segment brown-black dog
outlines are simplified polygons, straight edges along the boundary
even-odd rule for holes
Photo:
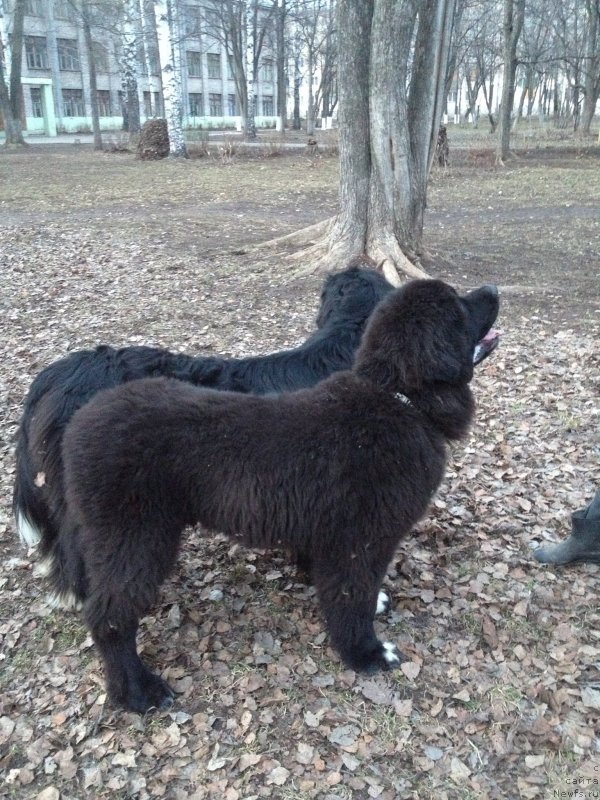
[[[499,307],[497,287],[487,285],[462,297],[440,280],[414,281],[393,292],[380,303],[369,321],[352,370],[338,373],[312,388],[274,396],[255,396],[213,391],[166,379],[140,380],[101,393],[76,413],[63,438],[67,515],[60,533],[65,560],[55,572],[83,604],[83,613],[104,663],[111,701],[138,711],[169,706],[174,694],[165,682],[145,667],[135,650],[138,622],[157,599],[158,587],[173,568],[183,528],[195,523],[223,532],[249,546],[283,548],[308,561],[330,637],[347,666],[370,672],[399,665],[401,656],[392,644],[377,640],[373,625],[380,585],[398,543],[424,513],[444,474],[446,442],[466,434],[475,409],[469,385],[474,364],[494,348],[498,337],[492,329]]]

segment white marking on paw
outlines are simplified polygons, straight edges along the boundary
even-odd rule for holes
[[[76,597],[74,593],[70,591],[64,592],[54,592],[48,596],[48,601],[50,606],[55,609],[60,609],[70,611],[80,611],[83,606],[82,602]]]
[[[41,533],[19,509],[16,515],[17,532],[21,540],[26,546],[31,547],[35,546],[41,538]]]
[[[399,652],[394,644],[390,642],[383,642],[383,655],[384,659],[387,663],[391,665],[400,664],[401,660]]]
[[[390,601],[389,597],[385,592],[381,590],[378,595],[377,602],[376,610],[376,614],[381,614],[385,612],[389,609],[390,605]]]

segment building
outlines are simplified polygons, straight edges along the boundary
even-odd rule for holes
[[[25,21],[22,71],[24,126],[25,133],[38,133],[89,132],[92,126],[90,97],[89,61],[81,18],[76,5],[68,0],[27,0]],[[179,3],[179,15],[184,127],[221,128],[241,127],[239,105],[230,62],[215,20],[214,4],[192,0]],[[120,65],[123,21],[110,3],[104,3],[101,16],[98,4],[92,26],[93,54],[97,76],[97,94],[101,129],[118,130],[123,127],[124,95],[122,90]],[[163,114],[159,57],[152,3],[140,3],[145,15],[135,21],[137,49],[137,79],[142,120]],[[272,47],[267,35],[259,74],[256,124],[260,127],[274,127],[276,122],[276,80]],[[5,8],[14,8],[14,0],[4,1]],[[9,38],[12,25],[9,12],[7,29]]]

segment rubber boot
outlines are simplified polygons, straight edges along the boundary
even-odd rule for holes
[[[582,562],[595,563],[600,564],[600,491],[598,491],[593,500],[586,508],[577,511],[572,514],[572,535],[562,543],[541,548],[534,551],[535,558],[542,563],[563,564]]]

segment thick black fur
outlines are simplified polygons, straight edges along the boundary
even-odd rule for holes
[[[170,705],[172,692],[162,679],[146,668],[135,651],[138,621],[156,601],[159,587],[174,565],[183,528],[194,523],[223,532],[249,546],[286,549],[309,563],[330,638],[348,667],[369,672],[399,665],[401,656],[392,645],[378,641],[373,625],[379,587],[399,541],[424,513],[443,476],[447,441],[466,434],[475,409],[470,388],[475,346],[490,330],[499,309],[496,287],[486,286],[462,298],[442,281],[415,281],[387,296],[371,316],[352,370],[339,372],[313,388],[265,397],[212,391],[169,379],[141,380],[101,393],[75,415],[63,438],[67,514],[57,553],[69,553],[59,573],[83,604],[83,615],[103,659],[111,701],[139,711]]]
[[[139,378],[165,376],[196,385],[238,392],[262,394],[292,390],[311,386],[336,371],[350,367],[367,319],[376,304],[393,289],[381,274],[371,269],[353,266],[331,275],[324,281],[317,321],[318,330],[298,347],[263,356],[233,359],[206,356],[194,357],[152,347],[134,346],[118,349],[108,346],[74,352],[48,366],[36,376],[29,391],[18,433],[16,452],[16,477],[13,499],[13,508],[21,536],[30,544],[38,539],[41,556],[52,559],[64,513],[61,447],[63,433],[73,414],[98,392]]]

